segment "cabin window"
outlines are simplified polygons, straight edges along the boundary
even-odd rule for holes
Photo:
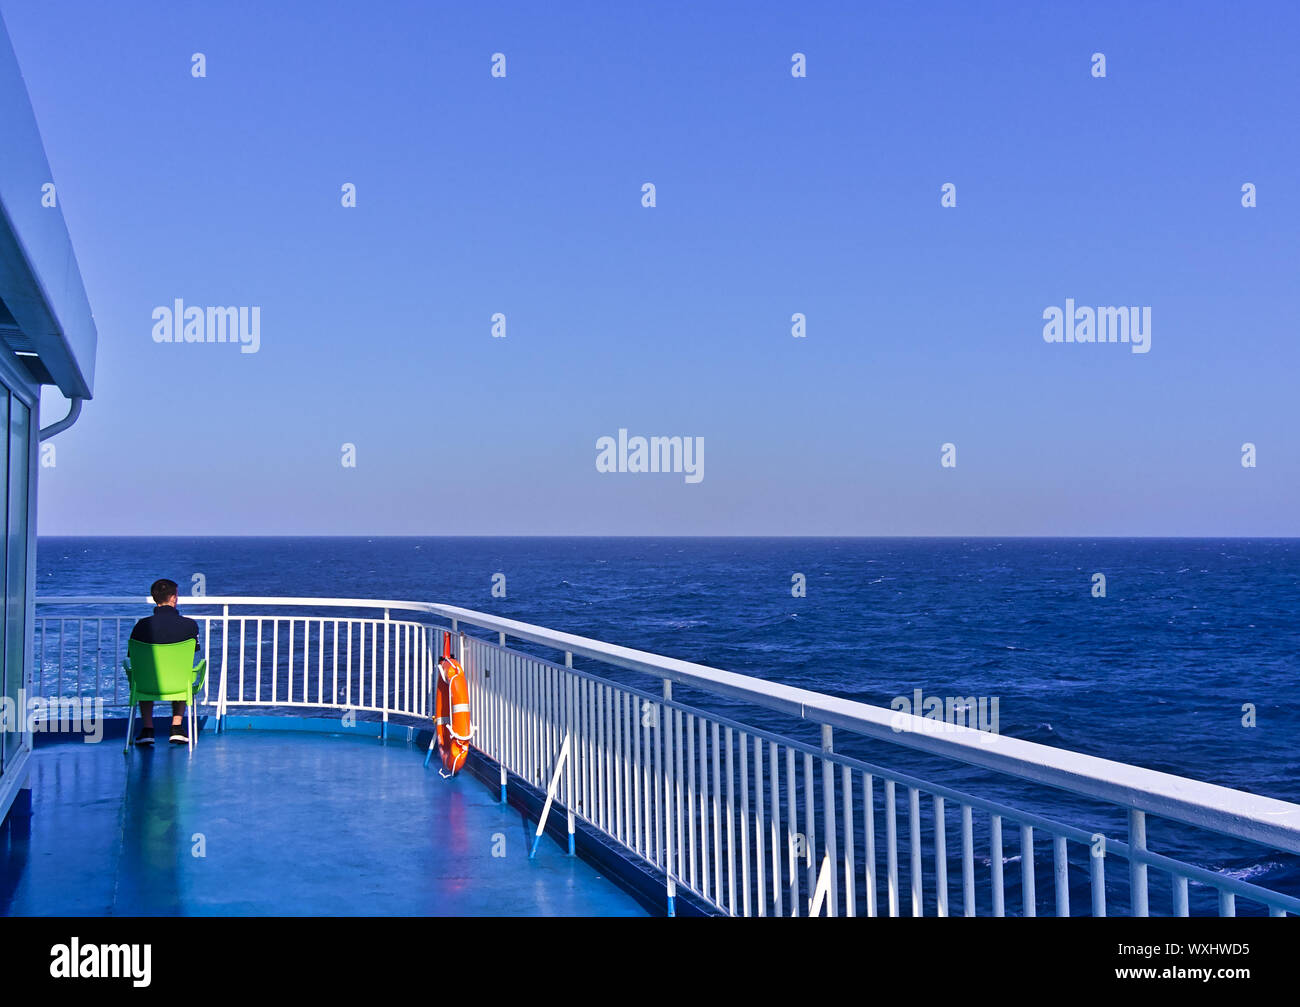
[[[29,461],[31,438],[31,412],[28,406],[6,390],[4,396],[8,420],[7,455],[6,461],[7,474],[5,564],[5,615],[0,647],[4,655],[4,692],[20,711],[19,692],[25,681],[26,624],[28,571]],[[7,762],[15,755],[24,737],[21,731],[5,733],[2,758]]]

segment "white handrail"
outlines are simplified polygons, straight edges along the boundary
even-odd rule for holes
[[[231,605],[401,609],[429,614],[678,683],[710,693],[1024,779],[1291,852],[1300,853],[1300,805],[1111,760],[955,725],[944,725],[943,733],[933,733],[933,722],[922,717],[671,658],[450,605],[393,600],[208,596],[179,598],[181,608]],[[134,597],[36,597],[37,604],[76,605],[152,604],[151,600]]]
[[[431,605],[433,612],[448,618],[662,678],[802,718],[1089,796],[1292,852],[1300,852],[1300,805],[1071,751],[955,725],[946,725],[942,734],[925,733],[934,723],[918,716],[635,650],[452,606]]]

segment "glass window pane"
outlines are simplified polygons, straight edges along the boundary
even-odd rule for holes
[[[9,400],[8,473],[7,520],[5,609],[7,613],[3,638],[0,642],[5,658],[5,693],[17,701],[19,690],[25,683],[24,668],[26,634],[25,627],[27,592],[28,473],[30,432],[30,409],[11,395],[5,395]],[[9,759],[22,741],[22,732],[11,732],[5,735],[4,758]],[[19,710],[20,717],[25,721],[26,710]]]
[[[23,681],[21,667],[12,671],[7,666],[7,661],[0,659],[0,675],[3,679],[3,695],[11,698],[19,723],[11,726],[19,728],[25,723],[25,711],[17,708],[18,693]],[[11,751],[16,747],[22,736],[18,731],[5,731],[0,751],[0,773],[2,773]],[[8,423],[11,395],[7,388],[0,384],[0,416]],[[9,438],[0,436],[0,473],[7,475]],[[7,618],[0,618],[0,657],[6,654],[5,642]],[[0,493],[0,518],[7,512],[7,493]],[[7,537],[4,544],[0,544],[0,558],[4,555]],[[7,582],[5,592],[7,601]]]

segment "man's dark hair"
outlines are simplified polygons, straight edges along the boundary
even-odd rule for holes
[[[177,583],[169,579],[162,578],[156,581],[151,585],[150,592],[152,598],[156,604],[162,605],[171,599],[171,597],[178,594],[178,587]]]

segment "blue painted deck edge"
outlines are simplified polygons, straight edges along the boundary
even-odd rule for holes
[[[667,896],[664,879],[578,818],[575,822],[575,853],[621,888],[652,914],[667,916]],[[225,719],[226,732],[245,730],[318,733],[383,738],[383,721],[360,721],[346,728],[340,718],[301,717],[274,715],[228,715]],[[507,773],[507,801],[534,822],[538,821],[546,794],[514,774]],[[475,780],[487,786],[494,794],[500,791],[500,767],[493,759],[473,749],[465,766]],[[388,721],[387,742],[410,744],[422,750],[427,749],[433,732],[413,724]],[[722,912],[679,885],[674,902],[675,915],[687,917],[723,916]],[[552,810],[545,832],[563,848],[567,848],[567,813],[557,804]],[[104,718],[104,740],[125,738],[127,721],[125,717]],[[37,746],[62,743],[82,743],[79,737],[51,733],[32,735]],[[198,716],[199,734],[216,730],[216,716]],[[434,773],[436,763],[427,770]]]

